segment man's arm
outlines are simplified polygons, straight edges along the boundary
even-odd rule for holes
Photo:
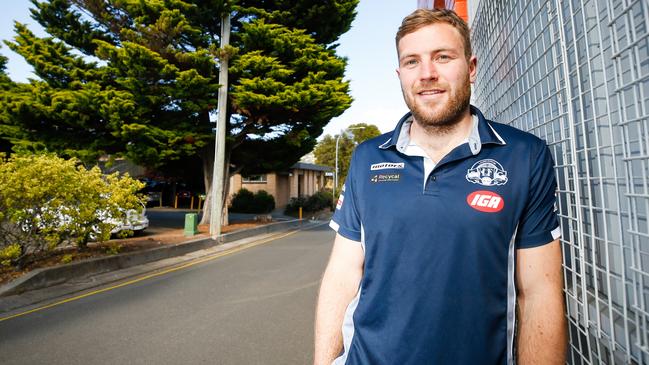
[[[330,365],[335,358],[340,354],[343,345],[341,329],[345,310],[357,293],[363,272],[364,254],[360,243],[348,239],[337,234],[334,242],[334,246],[326,269],[321,284],[316,312],[314,365]]]
[[[563,290],[562,254],[559,239],[548,244],[537,247],[517,250],[516,278],[519,315],[519,328],[517,348],[518,364],[523,365],[539,364],[540,365],[565,364],[567,340],[567,326]]]

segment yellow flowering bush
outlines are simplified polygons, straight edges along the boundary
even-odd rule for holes
[[[104,175],[98,167],[88,169],[75,159],[66,160],[51,154],[45,155],[14,155],[9,158],[0,155],[0,259],[3,264],[22,265],[26,257],[32,253],[55,249],[63,244],[67,244],[83,248],[91,238],[101,241],[108,239],[114,226],[110,221],[125,218],[126,210],[133,209],[141,211],[143,198],[136,193],[144,184],[126,175],[120,176],[118,174]]]

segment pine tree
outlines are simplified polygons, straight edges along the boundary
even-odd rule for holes
[[[9,77],[6,73],[6,66],[8,59],[5,57],[0,55],[0,105],[14,92],[16,85]],[[5,154],[10,152],[12,146],[10,142],[2,137],[4,133],[3,130],[7,128],[7,121],[9,120],[9,116],[5,108],[0,108],[0,152]]]
[[[229,57],[230,67],[226,168],[231,172],[261,172],[288,167],[312,149],[325,124],[350,106],[349,85],[343,79],[345,60],[335,54],[335,43],[340,35],[349,29],[358,0],[239,1],[201,0],[128,1],[124,0],[33,0],[32,15],[52,37],[38,38],[22,24],[15,23],[16,39],[6,44],[30,63],[40,79],[17,85],[10,96],[2,99],[2,105],[7,111],[0,132],[16,149],[52,151],[91,162],[101,155],[122,155],[145,166],[162,169],[183,160],[202,159],[207,189],[211,184],[214,144],[212,117],[217,103],[219,58]],[[232,14],[231,46],[220,49],[220,17],[226,10]]]

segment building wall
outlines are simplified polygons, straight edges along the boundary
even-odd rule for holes
[[[276,186],[277,195],[274,195],[276,202],[276,207],[284,207],[288,204],[289,198],[289,178],[288,174],[284,175],[277,175]]]
[[[298,174],[294,171],[290,174],[289,181],[289,197],[297,197],[298,195]]]
[[[243,182],[242,176],[237,174],[232,177],[230,188],[230,195],[231,195],[237,192],[242,188],[244,188],[254,193],[255,193],[261,190],[265,190],[272,195],[276,195],[277,187],[277,175],[274,173],[267,173],[266,176],[266,182]]]
[[[270,173],[266,174],[266,182],[243,182],[241,175],[235,175],[231,177],[229,193],[231,196],[242,188],[245,188],[254,193],[260,190],[264,190],[271,194],[275,199],[276,207],[281,208],[286,206],[291,198],[298,197],[299,195],[306,196],[312,195],[324,188],[326,182],[325,173],[321,171],[294,169],[289,175],[283,174]]]
[[[441,9],[452,9],[463,19],[468,22],[468,7],[467,0],[417,0],[417,8],[425,8],[430,9],[434,8]]]
[[[647,0],[555,0],[547,1],[502,0],[481,2],[470,9],[476,13],[472,23],[472,40],[479,70],[472,101],[489,117],[530,132],[546,140],[554,156],[558,185],[558,212],[561,224],[566,298],[570,328],[569,364],[649,364],[649,6]]]

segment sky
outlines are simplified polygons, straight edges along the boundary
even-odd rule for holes
[[[357,10],[357,14],[350,30],[339,38],[337,53],[347,58],[348,62],[345,78],[350,81],[351,95],[354,100],[351,106],[340,116],[333,119],[325,128],[323,134],[337,134],[351,124],[360,123],[376,124],[383,133],[392,130],[398,120],[407,110],[401,92],[396,72],[397,61],[394,43],[394,37],[401,20],[416,8],[417,0],[361,0]],[[0,13],[0,40],[10,40],[14,38],[13,22],[18,21],[25,24],[39,36],[45,35],[38,23],[31,19],[29,10],[31,3],[27,0],[5,0]],[[2,44],[0,54],[9,58],[7,73],[14,81],[25,82],[29,78],[34,78],[31,67],[19,56],[10,50],[6,45]]]

